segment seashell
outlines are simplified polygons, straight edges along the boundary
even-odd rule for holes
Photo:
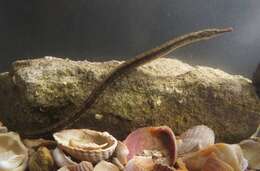
[[[178,155],[181,155],[186,153],[191,152],[197,151],[207,147],[207,146],[212,145],[215,143],[215,135],[213,130],[208,127],[204,125],[200,125],[189,129],[179,136],[180,140],[177,144],[178,151]]]
[[[44,146],[50,148],[52,148],[56,146],[58,144],[55,141],[43,139],[44,138],[40,138],[38,139],[24,139],[23,142],[27,148],[36,149],[40,147],[40,146]]]
[[[65,166],[59,169],[58,171],[93,171],[93,166],[90,162],[84,161],[81,162],[81,163],[74,165]]]
[[[127,160],[128,162],[127,157],[129,153],[129,151],[126,145],[120,141],[119,140],[117,146],[115,150],[115,154],[116,158],[120,161],[121,164],[126,165],[127,162]]]
[[[248,161],[249,167],[251,169],[260,170],[260,142],[256,141],[252,139],[248,139],[250,140],[245,140],[239,143],[239,144],[243,151],[243,153],[245,157]]]
[[[53,159],[51,155],[51,152],[45,147],[41,147],[30,157],[29,162],[29,170],[32,171],[50,171],[54,170],[54,163]]]
[[[153,171],[176,171],[176,169],[170,166],[158,163],[156,163],[153,169]]]
[[[52,151],[52,155],[55,162],[58,167],[62,167],[72,165],[76,165],[79,164],[75,162],[71,160],[72,159],[68,156],[66,156],[64,152],[58,148],[56,148]]]
[[[185,164],[181,158],[178,158],[175,165],[176,169],[176,171],[188,171],[188,170]]]
[[[3,171],[11,171],[9,170],[16,171],[23,171],[25,170],[27,166],[28,156],[28,151],[27,149],[21,141],[20,137],[17,133],[11,132],[7,132],[9,133],[4,133],[0,134],[0,170]]]
[[[163,152],[164,156],[167,156],[169,165],[173,165],[175,162],[177,154],[176,141],[175,136],[171,129],[169,127],[165,126],[161,126],[159,127],[148,127],[140,128],[129,134],[123,143],[128,147],[129,151],[128,160],[132,159],[134,156],[139,155],[145,150],[155,150]]]
[[[124,165],[118,160],[119,159],[115,157],[112,159],[112,163],[116,165],[119,169],[121,171],[125,170],[124,169]]]
[[[7,151],[9,152],[4,152],[0,154],[0,169],[6,170],[10,170],[18,167],[23,163],[25,159],[25,155],[24,154],[18,155],[17,156],[14,152],[10,151]]]
[[[155,163],[152,158],[152,157],[136,156],[134,156],[127,164],[124,171],[153,171],[155,164]]]
[[[211,156],[212,155],[216,155],[217,158],[225,162],[229,165],[235,170],[233,171],[244,171],[247,167],[248,166],[247,161],[244,157],[241,149],[239,145],[232,145],[220,143],[218,144],[212,145],[208,147],[197,152],[187,154],[182,158],[188,169],[189,170],[201,170],[204,166],[206,162]]]
[[[234,170],[230,165],[223,161],[219,159],[216,155],[217,154],[211,154],[207,160],[206,161],[203,167],[202,166],[202,171],[234,171]]]
[[[92,130],[86,129],[71,129],[69,130],[65,130],[58,132],[53,135],[54,138],[57,142],[59,147],[63,150],[70,154],[70,155],[76,159],[83,161],[88,161],[94,163],[96,163],[102,160],[105,160],[109,158],[113,153],[117,145],[117,141],[113,136],[106,132],[100,132]]]
[[[93,171],[120,171],[118,167],[115,165],[109,162],[103,160],[103,161],[100,162],[95,166]]]

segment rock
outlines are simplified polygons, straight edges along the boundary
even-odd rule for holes
[[[123,138],[132,130],[142,126],[161,125],[169,125],[177,135],[194,125],[203,124],[207,125],[213,129],[216,133],[217,140],[223,140],[227,142],[237,142],[248,137],[253,133],[260,122],[260,101],[250,80],[240,76],[228,74],[220,70],[207,67],[197,66],[193,67],[178,60],[165,58],[161,58],[136,69],[132,72],[120,78],[109,86],[93,107],[87,111],[73,127],[82,128],[86,128],[109,131],[115,136],[119,138]],[[76,111],[96,85],[115,67],[122,63],[118,61],[99,62],[75,61],[65,59],[49,57],[39,59],[18,61],[14,62],[9,72],[0,74],[0,96],[5,98],[0,98],[0,118],[8,128],[15,130],[21,133],[40,129],[52,124]]]
[[[259,64],[255,72],[254,71],[253,79],[253,83],[256,89],[258,95],[260,98],[260,62]]]

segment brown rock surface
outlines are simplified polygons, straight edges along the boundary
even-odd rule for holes
[[[108,87],[92,108],[88,110],[73,127],[85,127],[100,130],[105,130],[109,131],[114,135],[121,138],[135,128],[148,125],[169,125],[177,134],[182,132],[186,129],[198,124],[205,124],[212,128],[217,134],[217,139],[229,142],[237,142],[253,133],[260,122],[260,101],[250,80],[240,76],[228,74],[220,70],[207,67],[196,66],[194,67],[177,60],[172,59],[162,58],[145,65],[122,77]],[[0,119],[11,129],[16,130],[21,133],[25,131],[36,130],[48,126],[69,115],[77,109],[95,86],[98,83],[115,67],[122,62],[116,61],[100,62],[78,61],[73,61],[65,59],[47,57],[40,59],[18,61],[14,62],[9,72],[0,74]]]

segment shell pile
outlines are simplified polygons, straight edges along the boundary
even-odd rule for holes
[[[180,135],[176,137],[171,128],[165,126],[140,128],[130,133],[124,141],[119,141],[107,132],[102,132],[86,129],[75,129],[63,130],[53,134],[55,141],[42,139],[26,139],[22,141],[17,133],[10,132],[5,128],[6,131],[0,132],[0,171],[26,171],[26,169],[30,171],[126,171],[239,171],[260,170],[260,125],[255,133],[247,139],[242,141],[238,144],[215,143],[215,135],[212,129],[204,125],[199,125],[189,129]]]

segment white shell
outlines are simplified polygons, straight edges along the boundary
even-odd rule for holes
[[[246,159],[248,160],[250,170],[251,169],[260,170],[260,142],[252,140],[248,139],[250,140],[245,140],[241,142],[239,144],[243,151],[243,153]]]
[[[55,148],[52,152],[53,157],[55,162],[58,167],[62,167],[72,165],[77,165],[77,163],[71,160],[70,157],[65,155],[63,151],[58,148]]]
[[[59,147],[68,153],[73,157],[79,160],[84,161],[88,161],[94,163],[96,163],[102,160],[105,160],[109,158],[113,153],[117,145],[117,141],[113,136],[106,132],[100,132],[92,130],[86,129],[68,129],[70,130],[65,130],[58,132],[53,135],[54,138],[57,142]]]
[[[13,132],[8,132],[10,133],[4,133],[0,134],[0,170],[3,171],[11,171],[9,170],[16,171],[23,171],[25,170],[27,166],[28,156],[28,151],[27,149],[21,141],[19,136],[18,134]]]
[[[196,126],[189,129],[182,134],[180,136],[180,140],[177,141],[178,156],[186,153],[192,152],[208,147],[209,145],[213,145],[215,142],[215,135],[213,130],[208,127],[204,125],[198,125],[200,126]]]
[[[120,171],[118,167],[115,165],[109,162],[105,161],[103,161],[99,162],[94,168],[94,171]]]

